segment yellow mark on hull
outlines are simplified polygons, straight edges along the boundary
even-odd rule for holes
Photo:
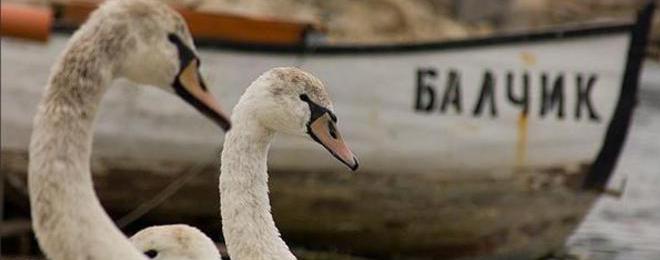
[[[525,167],[526,163],[527,145],[528,121],[527,115],[521,112],[518,121],[517,134],[518,140],[517,138],[516,151],[516,167],[521,170]]]

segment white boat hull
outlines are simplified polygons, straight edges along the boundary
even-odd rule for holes
[[[247,86],[264,71],[276,66],[298,66],[322,78],[332,97],[342,133],[362,163],[355,177],[320,146],[302,138],[281,135],[273,145],[269,158],[274,212],[285,237],[304,245],[331,245],[346,251],[380,257],[395,255],[435,257],[538,257],[558,248],[585,214],[597,194],[581,190],[585,187],[603,189],[625,140],[636,92],[641,53],[629,50],[643,47],[646,41],[636,42],[644,26],[638,24],[552,33],[544,33],[439,44],[378,47],[330,47],[310,48],[279,48],[257,51],[231,45],[218,48],[199,48],[203,73],[210,88],[227,108],[232,107]],[[94,171],[102,200],[111,213],[125,212],[136,206],[135,194],[154,194],[160,186],[142,184],[170,180],[173,174],[195,164],[209,164],[207,172],[217,173],[217,151],[222,141],[223,132],[179,99],[155,88],[138,87],[119,79],[107,93],[100,110],[94,144]],[[3,171],[23,179],[32,119],[51,67],[68,38],[60,34],[44,45],[2,38],[2,133]],[[217,176],[209,173],[184,188],[186,196],[175,198],[151,214],[152,220],[186,216],[216,220],[215,180]],[[116,192],[117,185],[137,193]]]

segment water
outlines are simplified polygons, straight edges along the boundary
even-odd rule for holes
[[[640,103],[634,115],[632,128],[628,135],[628,139],[618,163],[610,187],[617,189],[624,187],[624,194],[620,197],[606,196],[600,199],[568,243],[570,247],[587,259],[609,260],[653,260],[660,259],[660,63],[646,62],[640,86]]]

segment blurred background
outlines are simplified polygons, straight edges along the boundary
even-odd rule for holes
[[[642,0],[354,0],[162,0],[170,4],[197,11],[232,14],[317,24],[324,29],[320,40],[325,44],[386,44],[454,40],[596,22],[607,22],[634,19],[636,12],[648,1]],[[567,251],[585,259],[660,259],[660,141],[660,12],[656,10],[641,81],[640,105],[635,113],[633,127],[618,167],[617,174],[611,182],[623,193],[601,197],[567,243]],[[218,191],[202,184],[207,180],[215,180],[216,164],[198,166],[173,164],[159,166],[164,175],[176,172],[195,172],[184,187],[178,187],[154,208],[135,219],[127,220],[125,231],[131,233],[148,225],[183,222],[199,226],[217,241],[222,239],[212,230],[219,230],[217,219],[217,202],[205,204],[208,208],[196,211],[195,217],[177,214],[195,206],[186,204],[185,196],[199,197]],[[30,233],[29,214],[24,177],[26,158],[24,154],[14,154],[3,150],[2,156],[4,216],[1,230],[3,255],[39,257],[38,248]],[[302,242],[292,245],[304,259],[398,259],[397,255],[351,252],[342,248]],[[126,170],[120,165],[102,165],[96,169],[109,177],[103,184],[108,201],[130,200],[130,196],[110,192],[112,186],[125,185],[122,180],[140,172],[134,169]],[[344,177],[331,178],[311,172],[311,177],[301,178],[286,174],[273,182],[275,193],[286,193],[285,183],[306,183],[326,180],[337,186],[348,181]],[[155,196],[178,177],[169,178],[146,184],[142,188]],[[114,205],[111,214],[118,219],[134,211],[136,205]],[[67,1],[2,0],[6,2],[45,6],[64,3]],[[382,182],[395,181],[402,191],[412,189],[412,184],[389,179]],[[285,208],[289,200],[295,201],[296,194],[274,202]],[[331,241],[336,234],[329,232],[322,235],[317,241]],[[293,233],[294,241],[304,241],[310,238]],[[296,229],[295,223],[283,223]],[[356,186],[370,186],[366,181]],[[470,250],[454,248],[450,250]]]
[[[162,1],[200,11],[238,14],[250,16],[278,18],[286,20],[317,22],[327,29],[327,40],[332,43],[383,43],[433,41],[490,35],[507,31],[526,30],[561,25],[608,21],[632,18],[637,10],[648,1],[644,0],[492,0],[485,1],[473,0],[336,0],[329,1],[315,0],[164,0]],[[657,57],[660,32],[657,25],[660,24],[660,17],[655,16],[650,56]],[[47,6],[53,3],[68,2],[64,0],[45,1],[37,0],[5,0],[5,2],[13,2]]]

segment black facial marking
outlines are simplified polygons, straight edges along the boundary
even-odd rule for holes
[[[168,36],[169,41],[173,43],[177,47],[179,60],[180,64],[180,69],[179,74],[192,62],[197,62],[198,69],[201,65],[201,62],[194,52],[185,44],[183,42],[177,35],[170,33]],[[198,78],[200,79],[200,83],[203,90],[207,92],[207,88],[199,73]],[[174,81],[178,81],[178,75],[176,80]]]
[[[310,99],[307,95],[308,94],[300,94],[300,99],[307,103],[308,103],[309,107],[310,107],[311,115],[309,122],[308,121],[308,126],[314,121],[320,117],[324,115],[322,114],[328,113],[331,118],[334,122],[337,122],[337,118],[332,111],[329,110],[324,107],[317,104]]]
[[[306,123],[307,128],[307,132],[314,141],[323,145],[326,149],[330,150],[335,157],[341,161],[341,159],[323,143],[320,140],[311,129],[311,124],[317,119],[322,116],[327,112],[335,123],[337,121],[336,116],[329,110],[319,105],[314,102],[305,94],[300,94],[300,99],[309,104],[311,113],[310,120]],[[329,122],[329,128],[330,134],[333,138],[337,139],[336,129],[333,124]]]
[[[207,90],[208,92],[207,87],[205,83],[202,79],[202,77],[199,71],[198,72],[198,78],[201,88],[206,92]],[[200,65],[198,63],[198,69]],[[199,63],[199,60],[198,61]]]
[[[152,250],[145,251],[144,253],[148,258],[152,259],[158,256],[158,252],[156,250],[150,249]]]
[[[201,63],[200,61],[193,51],[186,45],[182,41],[177,35],[170,33],[168,36],[169,41],[173,43],[177,48],[179,55],[178,55],[180,63],[180,71],[171,84],[175,91],[175,93],[185,100],[203,114],[221,126],[226,132],[231,128],[231,124],[219,114],[196,98],[184,87],[180,79],[181,74],[186,67],[190,65],[191,62],[197,62],[198,69]],[[208,91],[205,82],[197,70],[198,81],[201,87],[204,91]]]
[[[197,59],[197,58],[194,52],[187,46],[183,42],[177,35],[170,33],[168,36],[169,41],[173,43],[177,48],[178,49],[180,65],[180,69],[182,70],[192,62],[192,61]]]
[[[328,122],[328,124],[329,134],[335,139],[337,139],[338,138],[335,126],[334,125],[332,122]]]
[[[175,80],[173,86],[176,94],[178,95],[194,107],[203,114],[221,126],[225,131],[229,130],[231,126],[229,122],[224,121],[218,114],[187,91],[182,85],[179,80]]]
[[[329,115],[330,115],[331,119],[334,123],[337,123],[337,118],[335,114],[330,111],[328,111]]]
[[[321,106],[310,100],[310,98],[305,94],[300,94],[300,99],[308,104],[310,108],[311,114],[310,120],[306,123],[307,131],[308,135],[316,142],[320,144],[327,150],[338,160],[349,167],[354,171],[358,168],[357,159],[353,158],[356,163],[355,165],[351,165],[350,163],[345,161],[334,151],[321,141],[311,129],[311,124],[317,119],[327,113],[329,114],[333,122],[328,122],[328,129],[329,133],[334,139],[338,139],[337,129],[334,124],[337,120],[336,116],[329,110]]]

